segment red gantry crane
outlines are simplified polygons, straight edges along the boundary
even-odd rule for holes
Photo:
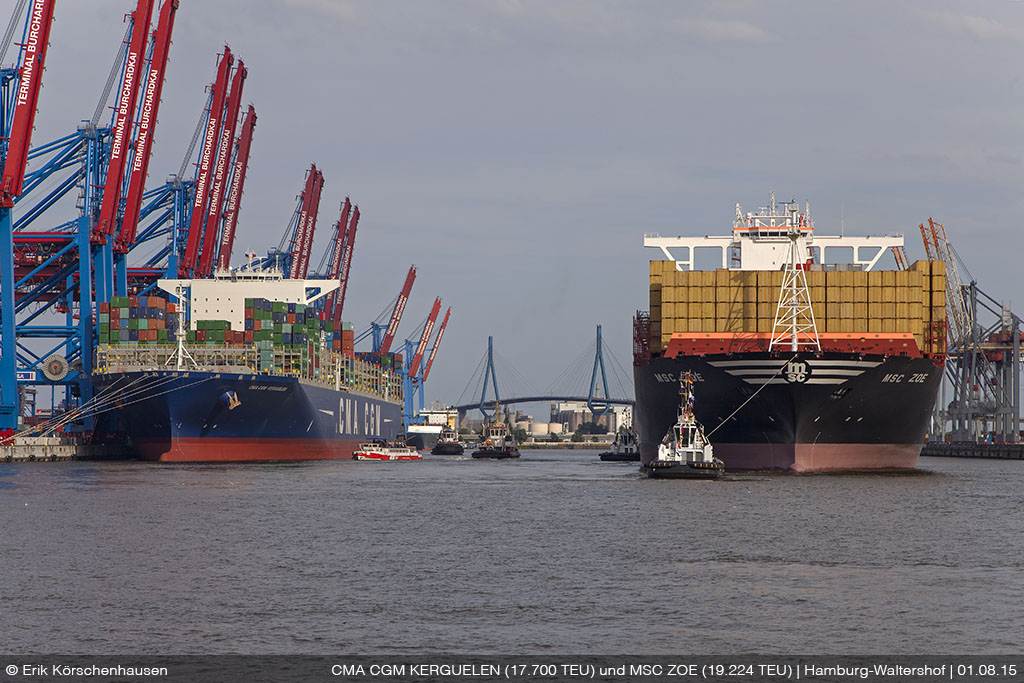
[[[153,35],[153,52],[142,101],[135,155],[132,162],[129,185],[120,232],[114,247],[115,253],[126,254],[135,242],[144,186],[147,176],[161,96],[171,39],[175,14],[179,4],[179,0],[165,0],[160,13],[157,28]]]
[[[304,279],[308,273],[309,258],[312,247],[316,221],[322,189],[324,182],[322,173],[313,164],[307,178],[306,186],[301,197],[301,208],[291,244],[291,262],[289,277],[295,279]]]
[[[396,302],[386,331],[378,351],[378,356],[383,356],[387,354],[394,339],[416,276],[416,268],[413,264],[409,270],[405,282]]]
[[[414,378],[418,369],[434,326],[438,314],[441,306],[441,302],[440,298],[436,298],[422,333],[417,347],[408,369],[408,377]]]
[[[227,199],[227,207],[225,211],[224,225],[218,250],[218,267],[225,270],[229,268],[241,197],[243,190],[252,138],[256,122],[256,116],[254,108],[250,105],[242,126],[242,131],[237,146],[237,151],[230,190]]]
[[[421,383],[425,383],[429,375],[431,367],[445,330],[451,311],[450,307],[446,311],[446,315],[440,327],[422,376]]]
[[[123,182],[124,169],[128,159],[132,126],[137,98],[139,78],[143,71],[143,58],[152,14],[153,0],[138,0],[137,10],[131,15],[134,22],[119,93],[111,143],[110,154],[99,219],[92,238],[94,243],[102,243],[114,233]]]
[[[31,6],[25,42],[21,52],[22,58],[9,134],[0,193],[0,280],[3,284],[0,288],[0,434],[11,434],[18,426],[19,400],[17,382],[13,226],[11,211],[16,200],[22,193],[26,165],[53,17],[54,0],[34,0]]]
[[[350,199],[346,197],[339,220],[336,224],[332,252],[332,256],[327,277],[331,279],[338,279],[340,284],[338,289],[329,293],[326,300],[325,309],[330,320],[340,321],[345,300],[350,269],[355,236],[359,219],[359,209],[351,205]]]
[[[224,106],[228,84],[228,75],[234,59],[229,47],[225,45],[225,50],[218,69],[211,100],[211,107],[204,139],[198,176],[195,183],[195,194],[192,204],[192,211],[187,238],[185,255],[179,267],[180,277],[190,277],[196,267],[199,247],[203,236],[203,225],[206,214],[206,205],[209,193],[211,171],[215,160],[216,150],[223,120]]]
[[[210,201],[206,219],[203,243],[199,258],[198,275],[202,277],[208,277],[212,271],[218,239],[218,231],[223,210],[223,191],[226,181],[240,108],[241,96],[247,72],[243,61],[239,60],[232,84],[219,145],[216,164],[210,194]]]

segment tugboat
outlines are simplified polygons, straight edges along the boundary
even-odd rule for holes
[[[464,446],[459,439],[457,432],[446,424],[441,431],[437,442],[434,446],[431,452],[434,455],[462,455],[464,452]]]
[[[713,455],[713,447],[707,439],[700,424],[696,421],[693,411],[693,375],[689,372],[680,375],[680,403],[676,423],[669,429],[658,448],[658,456],[640,468],[651,478],[717,479],[724,473],[724,463]]]
[[[623,462],[640,462],[640,457],[638,439],[635,431],[630,429],[618,433],[609,450],[598,455],[602,461]]]
[[[404,441],[392,442],[381,440],[377,440],[372,442],[360,444],[353,455],[353,459],[360,460],[392,461],[397,460],[422,460],[422,456],[413,447],[406,445]]]
[[[519,458],[520,454],[514,439],[509,430],[508,426],[501,422],[499,416],[499,407],[496,402],[494,416],[490,424],[485,426],[482,441],[482,446],[477,450],[473,452],[472,457],[476,459],[498,459]]]

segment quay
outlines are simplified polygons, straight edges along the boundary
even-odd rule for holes
[[[959,442],[947,443],[926,443],[920,455],[924,456],[999,459],[1009,459],[1024,460],[1024,443],[987,443]]]

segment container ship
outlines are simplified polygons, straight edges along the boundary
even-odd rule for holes
[[[656,458],[658,446],[677,416],[679,375],[691,372],[695,380],[696,416],[727,469],[811,471],[914,468],[927,434],[945,363],[946,317],[946,282],[944,261],[907,262],[902,235],[875,237],[817,236],[806,205],[802,211],[795,201],[775,203],[774,194],[768,207],[743,215],[738,204],[731,236],[669,237],[645,234],[645,246],[661,249],[667,259],[650,262],[650,310],[634,317],[634,369],[637,428],[643,465]],[[715,259],[716,270],[694,270],[695,249],[717,248]],[[897,269],[875,269],[887,253],[892,253]],[[837,264],[839,253],[853,257]]]
[[[351,324],[322,322],[312,303],[337,287],[337,281],[285,279],[280,271],[244,268],[234,272],[221,272],[208,279],[159,280],[158,287],[182,301],[188,300],[192,319],[162,296],[117,297],[99,305],[99,338],[93,377],[94,397],[90,400],[98,410],[107,408],[104,430],[127,435],[138,456],[147,460],[190,462],[213,461],[268,461],[352,458],[360,443],[375,439],[393,440],[402,430],[401,356],[396,355],[370,360],[355,357]]]

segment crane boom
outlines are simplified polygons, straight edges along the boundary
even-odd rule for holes
[[[125,64],[114,122],[109,161],[98,223],[94,235],[96,241],[104,240],[114,233],[121,194],[125,164],[128,159],[132,125],[137,97],[139,76],[142,72],[142,62],[152,14],[153,0],[138,0],[137,9],[132,13],[133,27],[131,40],[125,58]]]
[[[234,59],[229,47],[225,45],[225,52],[218,69],[211,100],[211,107],[207,123],[198,174],[195,184],[195,194],[192,204],[185,254],[179,269],[181,277],[188,277],[195,269],[199,246],[202,238],[206,204],[208,197],[211,165],[213,161],[223,116],[224,102],[228,84],[228,74]]]
[[[309,256],[311,251],[321,192],[324,182],[322,173],[318,170],[314,163],[307,178],[306,188],[303,194],[299,217],[294,234],[291,253],[291,265],[289,277],[296,279],[304,279],[308,271]]]
[[[946,297],[947,317],[953,320],[952,341],[954,345],[970,338],[973,332],[973,323],[963,295],[963,284],[960,277],[956,259],[945,233],[943,225],[929,218],[928,222],[934,241],[934,245],[939,258],[946,262]]]
[[[148,173],[148,169],[154,137],[153,132],[156,125],[175,14],[180,0],[165,0],[160,13],[157,28],[153,35],[153,51],[141,107],[138,135],[120,233],[115,246],[117,253],[127,253],[135,241],[144,186]]]
[[[339,286],[336,306],[333,309],[333,319],[340,321],[342,318],[342,312],[345,301],[355,239],[357,227],[360,216],[358,205],[353,210],[353,215],[348,228],[348,232],[346,236],[344,253],[339,280],[340,284]]]
[[[393,341],[403,314],[413,284],[416,276],[416,268],[413,264],[409,270],[405,282],[396,302],[386,331],[381,344],[378,355],[382,356],[387,354]]]
[[[252,138],[256,122],[255,109],[250,105],[242,127],[242,131],[238,143],[231,186],[227,199],[227,207],[225,213],[224,226],[218,251],[218,267],[225,270],[229,268],[234,238],[238,217],[238,211],[243,190]]]
[[[438,296],[435,300],[422,333],[415,353],[409,367],[408,376],[414,378],[418,369],[434,326],[438,314],[441,306],[441,301]]]
[[[446,312],[446,315],[439,329],[437,336],[435,340],[420,382],[425,383],[429,375],[436,352],[440,344],[448,321],[450,316],[451,308],[449,307]]]
[[[341,271],[343,256],[349,236],[349,219],[351,212],[351,200],[347,196],[341,207],[339,220],[335,224],[331,246],[331,260],[328,266],[327,279],[333,279],[338,278]],[[333,315],[335,308],[337,289],[327,295],[324,309],[330,320],[338,320]]]
[[[239,60],[231,88],[224,120],[210,194],[210,203],[205,223],[206,227],[199,259],[198,274],[202,277],[209,276],[213,265],[223,207],[223,190],[231,158],[232,146],[235,140],[235,132],[240,109],[241,95],[247,73],[243,60]]]
[[[22,63],[18,82],[0,193],[0,207],[13,208],[15,198],[21,195],[36,110],[52,23],[55,0],[33,0],[29,13],[25,43],[22,49]],[[5,283],[4,287],[9,287],[11,283]]]

